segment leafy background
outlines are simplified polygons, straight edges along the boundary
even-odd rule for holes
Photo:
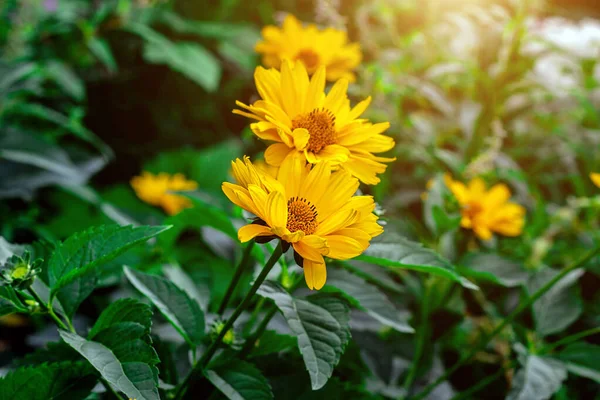
[[[5,0],[0,7],[0,262],[26,250],[45,261],[33,287],[41,299],[0,286],[0,399],[170,398],[218,333],[220,306],[243,250],[235,236],[243,216],[227,202],[219,187],[229,176],[229,161],[244,154],[260,156],[262,146],[249,132],[246,121],[230,114],[235,102],[255,97],[252,75],[259,60],[253,49],[263,25],[280,22],[286,13],[327,26],[346,28],[352,40],[360,42],[365,56],[352,92],[354,100],[373,95],[369,118],[392,123],[396,159],[377,187],[363,188],[385,209],[386,234],[358,259],[329,267],[327,286],[316,295],[303,288],[301,273],[291,260],[282,258],[230,335],[226,347],[187,392],[189,397],[242,399],[397,398],[600,399],[600,257],[586,258],[579,269],[559,275],[598,245],[600,192],[589,180],[587,173],[600,170],[600,63],[599,25],[585,31],[582,18],[600,17],[600,7],[593,1],[439,1],[435,0],[371,1],[151,1]],[[441,178],[446,171],[463,178],[482,176],[490,182],[505,181],[528,211],[524,235],[482,243],[458,227],[458,210]],[[200,185],[191,197],[194,207],[170,217],[136,199],[128,181],[142,171],[183,173]],[[271,250],[253,247],[254,266],[245,274],[225,316],[239,303]],[[564,46],[544,42],[543,27],[557,16],[574,32]],[[67,326],[59,332],[44,305],[50,305]],[[534,302],[531,296],[558,276],[563,278]]]

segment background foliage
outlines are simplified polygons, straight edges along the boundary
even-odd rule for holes
[[[259,155],[262,147],[247,129],[247,121],[230,113],[236,100],[254,99],[253,71],[259,60],[253,49],[263,25],[278,23],[287,12],[302,20],[347,29],[352,40],[360,42],[365,56],[351,93],[358,99],[373,95],[369,119],[391,122],[396,158],[378,186],[362,188],[379,202],[387,232],[359,259],[331,264],[326,288],[317,294],[305,290],[300,269],[285,257],[278,262],[250,308],[224,339],[226,347],[189,389],[189,397],[242,399],[397,398],[600,399],[600,258],[592,253],[599,246],[600,190],[588,179],[589,172],[600,172],[600,22],[580,18],[598,16],[600,9],[594,2],[385,0],[365,1],[150,1],[6,0],[0,7],[0,264],[26,251],[43,263],[31,291],[0,286],[0,399],[170,398],[223,326],[221,303],[244,250],[235,234],[244,216],[221,194],[221,182],[229,180],[230,160],[244,154]],[[442,180],[444,172],[464,180],[476,177],[509,184],[516,200],[528,209],[523,235],[482,242],[460,227],[459,207]],[[190,197],[193,207],[171,217],[137,199],[128,182],[141,171],[182,173],[199,184]],[[243,276],[229,307],[239,303],[272,250],[268,245],[251,249],[254,262]]]

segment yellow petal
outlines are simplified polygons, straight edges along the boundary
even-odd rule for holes
[[[322,197],[326,190],[329,184],[331,175],[331,164],[324,162],[313,166],[308,175],[304,180],[300,188],[300,191],[305,197],[308,200],[319,209],[319,205]]]
[[[294,152],[289,154],[281,164],[278,175],[278,180],[284,187],[287,198],[299,196],[300,186],[306,175],[306,163],[302,153]]]
[[[355,209],[341,209],[334,212],[324,220],[320,222],[317,228],[316,233],[320,235],[327,235],[333,232],[346,227],[357,221],[358,213]]]
[[[329,110],[335,114],[337,114],[342,107],[348,103],[347,93],[348,83],[347,79],[341,79],[336,82],[326,97],[324,103],[324,107]]]
[[[275,192],[271,192],[267,198],[266,204],[265,217],[267,218],[267,222],[270,227],[277,230],[279,232],[286,230],[287,220],[287,208],[286,199],[282,193],[278,191],[273,191]]]
[[[320,108],[324,99],[324,94],[326,75],[324,67],[320,67],[313,75],[309,84],[304,107],[304,111],[311,111],[315,109]]]
[[[344,260],[356,257],[361,254],[365,249],[360,242],[350,237],[339,235],[328,235],[327,240],[330,250],[328,257],[333,259]]]
[[[310,135],[308,130],[303,128],[296,128],[292,133],[294,145],[297,150],[301,151],[305,149],[307,145],[310,138]]]
[[[327,161],[333,165],[337,165],[345,162],[349,159],[350,152],[345,146],[335,145],[329,145],[325,147],[315,155],[318,162]]]
[[[319,263],[315,262],[305,259],[303,267],[304,269],[305,280],[309,289],[313,290],[319,290],[325,285],[327,276],[325,263]]]
[[[256,224],[249,224],[242,227],[238,230],[238,239],[243,243],[255,238],[257,236],[268,236],[272,235],[272,234],[269,228],[265,226]]]
[[[591,173],[590,176],[590,178],[595,185],[600,188],[600,173]]]
[[[325,243],[325,247],[320,243],[315,243],[315,240],[311,241],[306,240],[306,238],[316,235],[311,235],[309,236],[305,236],[300,241],[293,243],[294,250],[300,254],[303,258],[317,262],[324,262],[323,259],[322,252],[326,247],[326,241],[321,238]],[[319,247],[312,247],[316,244]]]
[[[283,161],[288,155],[292,151],[295,149],[290,149],[286,144],[282,143],[276,143],[270,145],[265,152],[264,156],[267,163],[275,167],[279,167]]]

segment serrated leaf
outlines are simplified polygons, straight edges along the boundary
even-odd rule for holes
[[[576,270],[571,272],[558,282],[533,304],[533,308],[537,332],[544,336],[560,332],[565,329],[579,318],[583,311],[582,300],[576,285],[577,281],[583,274],[584,270]],[[533,293],[556,276],[560,272],[547,268],[537,272],[527,283],[527,288],[529,293]]]
[[[567,375],[564,365],[559,361],[544,357],[528,355],[523,366],[517,373],[514,378],[512,387],[507,397],[507,400],[546,400],[552,397],[553,394],[559,390]]]
[[[124,393],[129,397],[139,400],[160,400],[158,390],[154,375],[149,365],[142,363],[121,363],[110,349],[100,343],[89,341],[76,334],[60,330],[59,332],[64,341],[81,354],[102,376],[106,381],[118,390]]]
[[[255,346],[250,355],[255,357],[276,353],[287,350],[297,345],[297,341],[295,337],[288,335],[280,334],[271,330],[266,330],[255,344]]]
[[[55,293],[62,288],[106,262],[110,261],[134,246],[147,240],[169,229],[169,226],[160,226],[122,227],[118,225],[106,225],[99,227],[95,227],[81,233],[73,235],[55,249],[49,262],[48,273],[51,293]]]
[[[522,264],[507,259],[493,253],[476,253],[468,255],[463,263],[466,268],[461,269],[461,273],[479,279],[490,281],[506,287],[516,287],[525,283],[529,279],[530,272],[525,269]]]
[[[588,378],[595,381],[600,384],[600,346],[598,345],[585,342],[579,342],[577,343],[572,343],[560,352],[557,357],[565,363],[568,371],[576,375]]]
[[[204,315],[197,302],[191,298],[182,290],[172,283],[161,277],[147,274],[125,267],[125,274],[133,286],[137,289],[152,302],[188,343],[191,346],[199,345],[204,335],[205,324]]]
[[[419,243],[413,242],[401,236],[390,234],[386,235],[384,234],[374,240],[366,251],[356,259],[387,267],[400,268],[430,273],[436,275],[445,277],[459,283],[466,288],[477,290],[477,286],[465,278],[460,276],[452,264],[430,249],[425,248]]]
[[[345,295],[361,309],[383,324],[392,327],[400,332],[413,333],[414,329],[409,325],[407,321],[410,315],[397,309],[384,293],[380,291],[377,287],[368,283],[363,279],[342,269],[330,268],[328,272],[327,283],[327,288],[338,291]]]
[[[216,363],[210,366],[204,373],[209,381],[230,400],[254,400],[273,399],[274,397],[270,386],[267,380],[255,366],[247,362],[239,360],[230,360],[229,362],[221,363]]]
[[[110,305],[103,311],[90,331],[88,335],[88,339],[94,339],[97,334],[104,329],[105,329],[122,322],[135,322],[142,325],[149,332],[152,321],[152,310],[149,306],[137,300],[129,298],[120,299]]]
[[[312,388],[316,390],[324,386],[333,373],[333,369],[338,363],[350,336],[348,323],[349,319],[349,307],[344,301],[332,295],[324,294],[309,300],[293,298],[285,289],[278,284],[267,280],[259,289],[257,293],[262,296],[272,299],[283,314],[293,334],[297,336],[299,348],[310,376]]]
[[[0,380],[0,400],[18,400],[22,399],[33,400],[67,399],[72,400],[85,399],[90,393],[97,381],[97,377],[93,374],[93,370],[81,362],[62,362],[35,366],[23,367],[11,372]]]

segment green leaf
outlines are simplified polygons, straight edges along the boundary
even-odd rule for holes
[[[202,37],[218,39],[230,39],[238,36],[257,35],[256,29],[249,25],[244,25],[237,23],[209,22],[205,21],[196,21],[184,19],[172,12],[161,12],[158,16],[160,22],[164,23],[174,30],[181,33],[194,34],[198,35]]]
[[[174,284],[161,277],[147,274],[125,267],[125,274],[133,286],[137,289],[152,302],[188,343],[191,346],[195,346],[201,343],[204,333],[205,326],[204,315],[197,302]]]
[[[267,380],[255,366],[247,362],[239,360],[229,360],[228,362],[218,363],[213,363],[204,373],[209,381],[230,400],[254,400],[273,399],[274,397],[270,386]]]
[[[35,191],[42,187],[59,184],[83,184],[107,163],[105,159],[85,153],[77,155],[77,162],[65,149],[29,133],[5,128],[0,136],[0,198],[23,197],[27,198],[32,196]]]
[[[108,328],[121,322],[136,322],[143,326],[149,331],[152,321],[152,311],[149,306],[134,299],[128,298],[120,299],[110,305],[103,311],[90,331],[88,335],[89,339],[94,339],[97,333],[104,329]]]
[[[180,266],[172,265],[163,266],[163,271],[167,278],[173,283],[185,292],[186,292],[188,296],[195,300],[203,311],[206,312],[210,298],[210,293],[208,287],[206,291],[201,292],[198,288],[195,283]]]
[[[160,399],[157,386],[154,375],[149,365],[137,362],[129,363],[121,363],[111,350],[102,344],[84,339],[76,334],[60,330],[59,332],[64,341],[81,354],[102,376],[106,381],[118,390],[124,393],[129,397],[139,400],[156,400]]]
[[[372,241],[370,247],[360,256],[355,259],[387,267],[400,268],[430,273],[448,278],[459,283],[466,288],[475,290],[479,289],[476,285],[459,275],[453,265],[432,250],[425,248],[419,243],[413,242],[401,236],[392,234],[385,234]]]
[[[99,227],[95,227],[70,237],[63,243],[57,247],[50,259],[48,273],[51,292],[55,294],[58,290],[103,264],[112,260],[132,247],[149,239],[167,230],[169,226],[159,226],[123,227],[116,225],[106,225]]]
[[[293,334],[297,336],[299,349],[302,355],[311,380],[312,388],[316,390],[324,386],[333,373],[333,369],[337,365],[350,337],[350,333],[348,325],[349,315],[349,307],[344,301],[334,296],[327,294],[315,296],[309,300],[294,298],[277,283],[266,281],[259,289],[257,293],[262,296],[272,299],[283,314]]]
[[[90,50],[98,60],[104,64],[108,71],[113,73],[117,71],[118,67],[113,55],[110,47],[106,40],[98,37],[92,37],[87,40],[87,45]]]
[[[257,357],[284,351],[296,346],[297,340],[292,336],[279,334],[271,330],[267,330],[260,337],[250,355]]]
[[[327,284],[327,288],[337,291],[348,297],[350,301],[355,303],[361,309],[383,324],[391,327],[401,332],[414,333],[414,329],[408,324],[407,319],[411,316],[398,310],[385,294],[380,291],[379,288],[368,283],[363,279],[342,269],[330,268],[328,271]]]
[[[143,55],[145,60],[150,63],[167,65],[172,69],[181,73],[185,76],[201,86],[207,91],[212,92],[218,88],[221,75],[221,67],[217,58],[199,44],[191,42],[174,42],[162,35],[146,26],[137,24],[129,27],[130,30],[140,36],[145,40],[144,53]]]
[[[525,283],[529,279],[530,272],[525,269],[521,263],[512,261],[493,253],[473,253],[466,257],[464,261],[465,268],[460,268],[461,274],[488,281],[507,287],[516,287]]]
[[[528,355],[523,366],[517,373],[514,378],[512,387],[507,397],[507,400],[546,400],[552,397],[560,388],[567,375],[564,365],[559,361],[544,357]]]
[[[536,331],[544,336],[560,332],[564,330],[579,318],[583,311],[582,300],[579,293],[579,287],[576,285],[578,280],[584,272],[583,270],[575,270],[567,275],[557,283],[533,304],[533,308],[536,325]],[[528,292],[532,294],[560,273],[560,272],[547,268],[536,273],[527,284]]]
[[[74,400],[87,398],[97,381],[97,377],[93,374],[93,370],[82,362],[60,362],[19,368],[0,379],[0,400],[17,400],[21,399],[34,400],[65,399]]]
[[[576,375],[588,378],[600,383],[600,346],[598,345],[585,342],[579,342],[575,343],[572,343],[560,352],[557,357],[565,363],[568,371]]]
[[[44,70],[49,77],[66,93],[76,100],[81,101],[85,98],[85,87],[82,80],[77,76],[69,66],[61,62],[54,60],[46,62]]]

